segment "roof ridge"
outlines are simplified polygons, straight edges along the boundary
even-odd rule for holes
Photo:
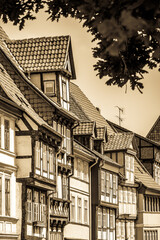
[[[45,37],[47,36],[40,37],[30,38],[16,39],[5,39],[6,42],[9,42],[7,41],[14,43],[15,41],[15,43],[19,41],[20,42],[34,40],[53,39],[57,38],[66,37],[70,38],[70,35],[61,35],[57,36],[49,36]]]

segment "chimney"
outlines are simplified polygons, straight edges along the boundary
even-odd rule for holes
[[[101,114],[100,108],[98,107],[96,107],[97,111]]]

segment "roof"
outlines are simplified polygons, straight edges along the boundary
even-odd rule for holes
[[[102,127],[106,126],[108,135],[109,134],[113,134],[114,132],[113,128],[107,123],[105,119],[98,111],[95,107],[81,90],[76,84],[72,83],[70,83],[70,88],[72,100],[73,100],[71,103],[71,109],[73,113],[77,114],[79,117],[81,116],[80,120],[82,121],[86,121],[83,118],[84,115],[91,121],[95,121],[97,127]],[[74,107],[77,105],[79,105],[79,110],[78,114],[77,113],[77,108]],[[74,100],[76,102],[74,106],[73,104],[73,102]],[[81,109],[81,113],[80,114],[80,109]],[[85,114],[81,114],[82,112]]]
[[[146,137],[154,141],[159,142],[160,142],[160,116],[159,116],[148,133]]]
[[[18,88],[17,86],[8,74],[4,68],[2,64],[0,64],[0,86],[1,86],[3,90],[9,98],[10,99],[19,106],[21,106],[29,116],[31,116],[38,124],[43,125],[47,125],[47,123],[40,117],[39,116],[33,109],[29,103],[21,92]]]
[[[9,37],[8,36],[1,26],[0,27],[0,38],[5,40],[9,40]]]
[[[121,132],[119,133],[128,132],[132,133],[132,131],[127,129],[112,122],[108,120],[106,120],[115,130],[116,131]],[[136,137],[150,143],[151,144],[155,145],[156,147],[160,147],[160,143],[157,142],[153,140],[148,138],[148,134],[147,137],[142,136],[136,133],[134,133],[135,137]]]
[[[106,127],[98,127],[96,128],[97,132],[97,139],[100,140],[105,140],[106,135],[106,131],[107,131]]]
[[[136,159],[135,163],[134,167],[135,165],[135,176],[137,180],[138,178],[138,182],[139,181],[146,187],[150,189],[152,189],[160,191],[160,185],[157,184],[145,168],[141,162],[137,159]]]
[[[84,121],[89,121],[89,119],[85,114],[80,106],[79,104],[78,106],[78,104],[74,98],[71,94],[70,92],[70,111],[76,114],[76,116],[80,119]]]
[[[122,150],[130,148],[130,146],[133,140],[134,134],[132,133],[116,133],[112,135],[109,135],[108,138],[108,142],[104,144],[104,151],[117,150]]]
[[[66,72],[66,66],[69,54],[69,50],[71,49],[70,40],[71,42],[70,36],[57,36],[55,37],[48,37],[34,38],[19,40],[6,40],[6,43],[11,52],[19,64],[23,69],[25,72],[29,72],[50,71],[65,70]],[[72,57],[71,55],[70,53],[70,57]]]
[[[96,156],[90,151],[86,149],[88,148],[85,147],[80,143],[76,140],[74,140],[73,143],[74,151],[76,149],[83,152],[84,153],[90,156],[91,158],[96,159]]]
[[[116,166],[121,167],[121,165],[113,160],[109,157],[103,154],[103,155],[95,150],[92,150],[93,153],[98,157],[106,162],[106,163],[111,164]]]
[[[70,118],[74,118],[72,119],[77,120],[77,118],[75,114],[74,114],[70,111],[65,110],[64,108],[60,106],[55,102],[48,97],[38,88],[28,79],[24,73],[23,69],[20,66],[10,51],[7,46],[1,38],[0,41],[0,48],[5,55],[11,63],[18,71],[21,76],[27,85],[29,85],[31,88],[32,89],[46,101],[49,103],[61,112],[63,113]],[[29,96],[30,98],[32,97],[30,96]]]
[[[76,135],[92,135],[94,134],[95,126],[95,122],[80,122],[78,126],[75,128],[74,127],[73,134]]]

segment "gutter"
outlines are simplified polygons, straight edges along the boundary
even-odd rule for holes
[[[92,235],[92,227],[91,229],[92,223],[92,213],[91,215],[92,211],[91,198],[91,168],[92,168],[97,164],[98,164],[99,157],[98,159],[98,156],[95,160],[95,162],[91,165],[89,167],[90,171],[89,172],[90,176],[89,174],[89,183],[90,181],[89,188],[89,210],[90,208],[89,215],[89,227],[90,225],[89,230],[89,240],[93,240],[91,239]]]

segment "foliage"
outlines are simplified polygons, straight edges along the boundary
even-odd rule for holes
[[[97,70],[100,77],[109,76],[109,80],[105,83],[109,85],[113,84],[122,87],[129,81],[132,89],[136,87],[141,91],[143,85],[140,80],[143,79],[143,75],[147,71],[143,69],[147,66],[151,69],[159,66],[160,62],[160,0],[43,0],[0,0],[0,16],[4,22],[11,20],[15,24],[19,24],[21,30],[24,25],[26,20],[35,18],[34,13],[36,13],[42,8],[47,7],[47,10],[49,17],[52,21],[57,20],[62,16],[66,17],[70,16],[80,20],[83,20],[84,24],[93,35],[93,39],[98,41],[97,47],[93,49],[93,53],[94,57],[98,58],[97,63],[94,67]]]

